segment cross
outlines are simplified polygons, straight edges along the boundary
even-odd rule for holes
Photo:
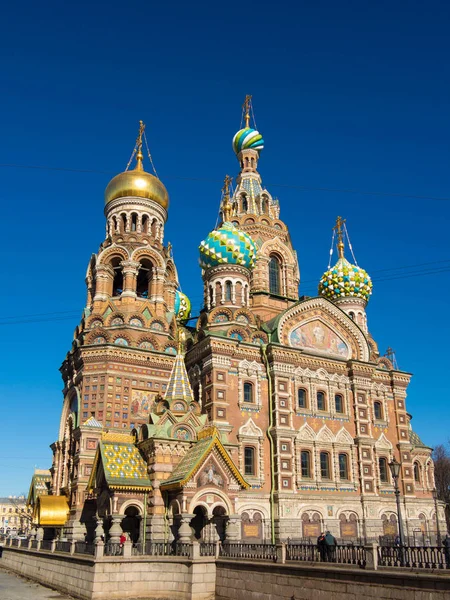
[[[242,106],[243,110],[245,110],[245,116],[246,128],[250,128],[250,114],[251,100],[252,96],[250,95],[246,95],[244,102]]]
[[[343,232],[343,228],[346,221],[346,219],[344,219],[340,216],[338,216],[336,220],[336,224],[333,228],[334,231],[336,231],[337,238],[338,244],[337,244],[339,256],[341,258],[345,257],[344,256],[344,251]]]

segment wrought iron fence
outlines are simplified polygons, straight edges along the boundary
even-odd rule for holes
[[[214,542],[200,542],[200,556],[215,556],[216,550],[216,543]]]
[[[378,547],[378,562],[379,566],[392,567],[402,567],[431,569],[450,569],[450,552],[441,546],[399,546],[386,545]]]
[[[252,544],[236,542],[238,543],[225,543],[227,542],[221,544],[219,554],[220,556],[225,558],[262,559],[277,561],[277,556],[276,545],[270,544]]]
[[[304,543],[294,544],[288,543],[286,546],[286,560],[305,561],[315,562],[320,560],[320,558],[317,550],[317,546],[310,543]]]
[[[11,546],[16,547],[18,547],[21,540],[17,539],[19,538],[15,538],[11,540]]]
[[[107,542],[104,547],[104,555],[109,556],[119,556],[123,555],[123,546],[124,545],[119,542]]]
[[[70,552],[71,546],[71,542],[67,541],[62,541],[58,540],[56,543],[56,545],[55,550],[59,552]]]
[[[38,545],[38,540],[34,539],[31,542],[31,548],[33,549],[37,549]]]
[[[95,546],[93,543],[89,543],[82,541],[79,541],[75,542],[75,553],[82,554],[94,555],[95,553]]]
[[[41,550],[43,550],[50,551],[52,548],[52,540],[42,540],[41,545]]]
[[[340,564],[351,564],[358,565],[362,567],[366,565],[366,551],[364,546],[355,544],[343,545],[339,544],[335,546],[324,547],[322,554],[318,549],[317,545],[310,543],[303,543],[299,544],[286,544],[286,560],[293,561],[326,562]]]

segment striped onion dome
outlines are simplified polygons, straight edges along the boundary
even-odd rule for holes
[[[253,149],[259,151],[264,148],[264,141],[262,135],[256,130],[252,128],[247,127],[238,131],[234,136],[232,144],[234,152],[238,154],[245,149]]]

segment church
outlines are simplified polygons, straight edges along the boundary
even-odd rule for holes
[[[400,463],[400,497],[405,534],[433,536],[437,528],[432,453],[412,429],[405,399],[411,374],[399,370],[388,357],[380,355],[365,312],[372,293],[371,277],[353,259],[344,218],[338,217],[332,234],[338,258],[320,278],[316,297],[299,296],[300,265],[278,202],[264,186],[258,167],[265,141],[252,123],[251,99],[248,95],[243,106],[243,126],[231,141],[239,170],[234,189],[228,175],[223,186],[218,226],[198,244],[204,301],[200,315],[191,318],[189,298],[181,292],[171,246],[164,241],[170,199],[163,183],[144,163],[145,125],[141,123],[130,167],[110,180],[105,192],[106,235],[97,253],[91,255],[86,274],[87,297],[83,314],[62,367],[64,395],[58,438],[52,445],[49,491],[60,512],[51,522],[70,539],[92,539],[100,532],[114,540],[125,530],[133,541],[189,539],[268,542],[290,539],[314,539],[326,528],[342,541],[375,540],[381,535],[396,535],[398,526],[394,484],[388,464],[394,459]],[[35,524],[45,524],[45,504],[36,494]]]

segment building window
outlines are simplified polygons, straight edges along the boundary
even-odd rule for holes
[[[374,415],[376,420],[381,420],[382,418],[382,407],[381,402],[374,402]]]
[[[269,292],[272,294],[280,295],[280,266],[279,262],[277,258],[272,256],[269,262]]]
[[[310,461],[311,456],[309,451],[301,451],[301,470],[302,478],[310,478],[311,476],[311,459]]]
[[[299,389],[298,390],[298,408],[303,409],[307,408],[307,397],[306,390],[301,388]]]
[[[378,459],[380,460],[379,461],[380,481],[386,483],[389,481],[388,476],[388,468],[387,459],[383,457],[382,457]]]
[[[317,406],[318,410],[323,411],[324,411],[326,410],[326,406],[325,393],[321,391],[317,392]]]
[[[232,285],[230,281],[226,281],[225,284],[225,300],[227,301],[231,301],[232,299]]]
[[[324,479],[330,479],[330,460],[329,453],[327,452],[321,452],[320,454],[320,458],[321,478]]]
[[[340,454],[339,455],[339,469],[340,479],[343,480],[348,480],[349,478],[348,465],[348,458],[347,454],[343,453],[342,453]]]
[[[246,382],[245,384],[244,382],[244,402],[252,403],[253,401],[253,385],[250,383]]]
[[[416,482],[420,482],[420,472],[419,465],[416,461],[416,463],[414,463],[414,479]]]
[[[335,409],[336,413],[342,413],[344,412],[343,407],[343,399],[342,395],[338,394],[336,394],[335,397]]]
[[[244,471],[245,475],[255,475],[255,450],[253,447],[247,446],[244,449]]]

